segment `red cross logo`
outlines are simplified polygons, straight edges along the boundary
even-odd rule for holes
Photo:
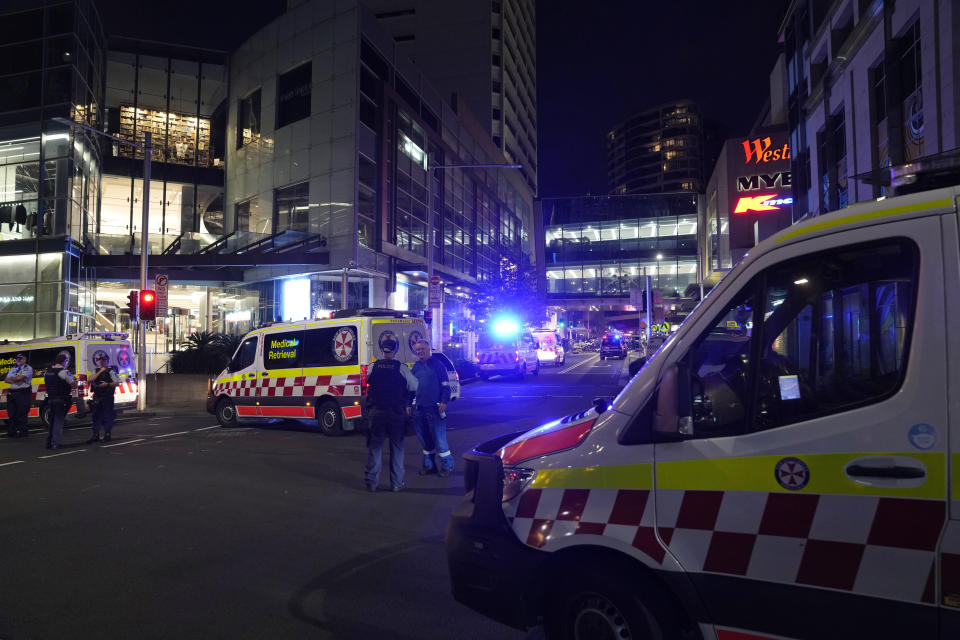
[[[351,358],[354,352],[355,346],[355,335],[351,329],[345,327],[338,330],[334,337],[333,348],[334,355],[337,360],[341,362],[345,362]]]

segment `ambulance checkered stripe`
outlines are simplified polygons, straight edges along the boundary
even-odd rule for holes
[[[736,575],[755,579],[837,589],[871,596],[932,603],[936,547],[946,516],[944,503],[934,500],[860,496],[747,492],[659,490],[655,499],[651,490],[583,489],[530,489],[521,496],[513,513],[506,512],[520,541],[538,549],[564,537],[588,534],[612,537],[637,549],[655,563],[662,566],[666,553],[657,536],[672,549],[687,571]]]
[[[136,394],[137,390],[137,384],[135,379],[121,382],[116,389],[115,394],[115,400],[120,400],[131,394]],[[45,400],[47,395],[45,384],[41,383],[32,385],[31,392],[31,402],[36,403]],[[88,388],[83,380],[79,380],[78,389],[71,394],[75,397],[81,395],[87,398],[93,397],[92,389]],[[6,396],[9,390],[7,388],[0,390],[0,396]]]
[[[361,383],[361,376],[357,374],[338,374],[336,375],[275,377],[258,379],[254,378],[218,383],[214,385],[214,393],[238,397],[313,397],[326,394],[336,396],[359,395],[359,391],[354,393],[352,387],[358,387]]]

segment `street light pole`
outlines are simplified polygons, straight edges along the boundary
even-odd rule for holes
[[[144,155],[143,178],[143,199],[141,229],[141,245],[139,291],[147,289],[148,258],[149,254],[148,233],[148,225],[150,194],[150,187],[152,156],[153,149],[151,132],[145,132],[145,145],[140,145],[125,139],[114,136],[85,124],[56,116],[52,121],[70,127],[78,127],[94,134],[108,138],[122,144],[128,145],[142,151]],[[139,318],[139,304],[137,325],[139,337],[137,341],[139,354],[137,359],[138,409],[142,411],[146,408],[146,339],[145,322]]]
[[[433,200],[433,170],[438,169],[467,169],[490,168],[508,168],[519,169],[523,166],[519,164],[471,164],[449,165],[430,165],[429,154],[425,154],[425,167],[427,171],[427,229],[425,235],[427,246],[427,280],[428,292],[434,273]],[[441,302],[438,312],[431,323],[431,347],[442,350],[442,334],[443,312],[442,293]]]

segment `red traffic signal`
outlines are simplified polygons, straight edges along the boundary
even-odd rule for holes
[[[126,308],[126,312],[133,321],[137,318],[139,298],[139,291],[133,290],[128,293],[128,302]]]
[[[156,293],[152,290],[141,290],[139,296],[139,301],[140,319],[144,321],[153,321],[156,317]]]

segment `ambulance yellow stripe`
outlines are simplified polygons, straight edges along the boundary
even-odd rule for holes
[[[653,489],[653,464],[643,464],[587,467],[583,468],[549,469],[539,469],[531,487],[538,488],[617,489]]]
[[[951,207],[953,203],[948,198],[924,203],[906,205],[861,213],[842,217],[831,217],[826,220],[787,233],[777,239],[776,244],[802,235],[822,230],[860,222],[939,208]]]
[[[355,374],[359,375],[361,372],[360,365],[349,365],[345,366],[310,367],[302,369],[302,376],[320,376],[344,374]],[[287,375],[301,375],[300,373]],[[299,372],[301,370],[295,370]]]
[[[274,369],[267,371],[260,371],[257,377],[260,379],[283,378],[290,377],[297,377],[302,375],[302,369],[298,368],[291,368],[287,369]]]
[[[960,453],[954,453],[952,457],[951,474],[952,472],[952,480],[951,499],[955,501],[960,501]]]
[[[890,496],[941,499],[946,498],[946,455],[942,453],[911,452],[907,453],[849,453],[797,455],[809,468],[809,482],[803,489],[791,491],[784,488],[776,481],[775,465],[786,456],[762,456],[663,462],[657,464],[657,487],[661,489],[775,492],[786,492],[828,494]],[[867,456],[903,456],[920,460],[926,467],[927,479],[921,486],[904,488],[869,486],[853,481],[846,476],[845,467],[850,461]]]

